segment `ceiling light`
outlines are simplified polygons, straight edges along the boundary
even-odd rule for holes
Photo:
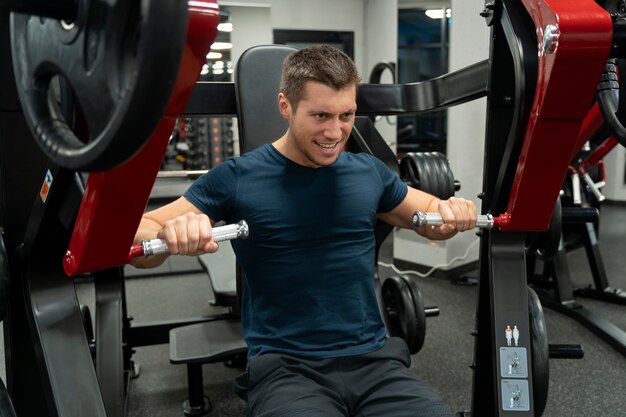
[[[429,17],[433,19],[442,19],[445,14],[446,19],[451,17],[451,10],[452,9],[449,8],[445,9],[429,9],[425,11],[425,14]]]
[[[221,50],[232,49],[233,45],[232,43],[226,42],[216,42],[211,45],[211,49],[214,50]]]
[[[232,32],[233,28],[233,24],[230,22],[225,22],[223,23],[219,23],[217,27],[218,31],[225,32]]]
[[[207,59],[221,59],[222,57],[222,53],[216,52],[209,52],[206,56]]]

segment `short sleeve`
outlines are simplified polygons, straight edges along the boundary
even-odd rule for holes
[[[235,159],[231,158],[216,166],[195,181],[183,195],[188,200],[201,211],[206,214],[214,221],[226,220],[233,212],[235,208],[235,199],[238,181],[237,168]]]
[[[383,162],[373,156],[372,159],[382,183],[383,190],[377,210],[379,212],[389,212],[399,205],[405,198],[408,192],[408,188],[398,175],[391,171]]]

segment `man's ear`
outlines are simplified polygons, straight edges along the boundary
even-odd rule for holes
[[[290,120],[291,116],[291,111],[292,111],[290,102],[282,92],[281,91],[278,95],[278,103],[279,111],[283,118]]]

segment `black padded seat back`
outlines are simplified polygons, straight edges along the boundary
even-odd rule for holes
[[[245,51],[238,60],[235,76],[235,88],[237,104],[240,152],[242,154],[274,141],[282,136],[287,131],[288,123],[279,113],[277,97],[279,92],[282,64],[286,57],[298,49],[283,45],[264,45],[253,47]]]

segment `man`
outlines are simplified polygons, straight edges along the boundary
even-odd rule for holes
[[[475,226],[477,210],[472,202],[458,197],[442,201],[429,194],[408,187],[381,162],[368,154],[354,154],[342,151],[353,126],[356,109],[356,89],[360,79],[353,62],[342,52],[327,46],[313,46],[294,53],[285,60],[278,99],[279,112],[290,123],[287,132],[277,140],[243,156],[227,160],[196,181],[179,200],[144,215],[135,240],[165,238],[172,254],[195,255],[219,250],[211,238],[211,226],[217,221],[235,222],[245,218],[251,231],[249,239],[231,242],[244,272],[242,310],[242,326],[249,349],[247,371],[236,380],[236,392],[248,402],[248,416],[453,416],[441,399],[410,371],[410,356],[403,340],[388,337],[377,305],[374,283],[375,251],[374,226],[377,218],[397,227],[409,228],[430,239],[445,239]],[[440,212],[446,223],[438,227],[415,229],[410,222],[415,210]],[[138,266],[156,266],[164,261],[164,255],[139,261]]]

